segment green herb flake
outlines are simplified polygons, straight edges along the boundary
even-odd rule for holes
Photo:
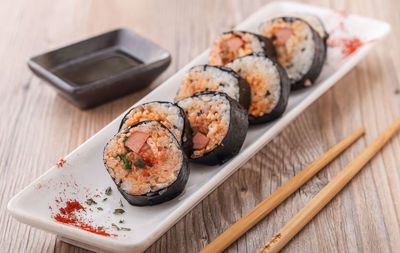
[[[119,156],[120,158],[123,162],[125,166],[125,169],[129,171],[130,173],[132,170],[132,163],[128,157],[126,156]]]
[[[74,215],[71,216],[74,221],[77,221],[77,219],[76,215],[72,214]]]
[[[129,228],[121,227],[121,230],[126,231],[131,231],[131,228]]]
[[[122,199],[120,199],[120,207],[124,207],[123,202],[122,204]]]
[[[107,201],[108,198],[104,198],[102,201],[104,202]]]
[[[90,199],[86,199],[88,200],[86,201],[88,205],[94,205],[98,203],[96,202],[91,198]]]
[[[123,139],[123,142],[125,142],[128,138],[129,137],[125,135]]]
[[[103,228],[105,227],[99,227],[96,229],[101,230],[105,229]]]
[[[118,158],[119,158],[121,162],[122,161],[124,163],[126,170],[128,170],[130,173],[132,170],[132,163],[128,157],[126,156],[122,156],[118,154],[113,157]]]
[[[121,230],[116,224],[112,223],[111,225],[119,231],[120,230]]]
[[[100,207],[96,208],[100,211],[103,211],[103,208]]]
[[[146,162],[139,158],[140,159],[137,159],[134,163],[135,166],[141,168],[143,168],[146,164]]]
[[[124,220],[120,220],[119,223],[122,224],[124,223]]]
[[[110,186],[105,190],[105,194],[109,196],[111,195],[112,191],[111,187]],[[106,197],[105,200],[102,201],[108,200],[107,199]]]
[[[113,213],[114,214],[123,214],[125,211],[122,209],[115,209]]]

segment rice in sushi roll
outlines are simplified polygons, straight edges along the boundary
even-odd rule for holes
[[[143,121],[122,130],[107,144],[104,150],[104,165],[118,187],[119,190],[128,202],[133,205],[153,205],[167,201],[179,195],[183,190],[187,182],[189,174],[189,170],[186,157],[175,137],[165,126],[156,121]]]
[[[326,42],[329,36],[329,34],[326,29],[322,20],[318,17],[314,15],[308,14],[292,14],[292,15],[301,19],[307,22],[319,35],[324,42],[324,43],[326,47]]]
[[[285,111],[288,101],[290,90],[290,83],[285,71],[279,63],[261,54],[252,54],[237,59],[226,65],[235,71],[245,79],[247,80],[251,90],[251,103],[248,112],[250,124],[256,124],[270,121],[280,116]]]
[[[184,112],[181,108],[174,104],[169,102],[159,101],[154,101],[156,102],[151,102],[140,105],[133,108],[124,116],[121,122],[119,130],[126,128],[130,126],[146,120],[152,120],[161,122],[165,126],[173,133],[177,140],[180,145],[182,145],[185,152],[190,153],[192,145],[191,142],[191,133],[190,128],[185,116]]]
[[[224,33],[217,38],[211,51],[209,58],[209,65],[220,65],[222,66],[237,58],[250,54],[255,53],[262,53],[270,57],[275,57],[276,55],[274,47],[269,39],[263,36],[256,34],[248,32],[242,31],[232,31]]]
[[[184,110],[192,128],[193,136],[193,152],[189,157],[192,161],[211,165],[222,164],[237,154],[240,150],[247,134],[248,124],[247,111],[234,100],[225,93],[210,91],[201,92],[177,102],[180,107]]]
[[[276,50],[278,62],[284,67],[288,75],[293,89],[310,86],[312,85],[319,75],[322,69],[326,56],[326,47],[324,39],[321,36],[324,31],[320,30],[321,35],[307,22],[300,18],[292,16],[288,17],[284,16],[270,19],[260,25],[260,33],[265,36],[271,39]]]
[[[191,68],[185,76],[174,100],[178,101],[191,96],[198,92],[205,91],[217,91],[225,93],[237,101],[246,109],[249,107],[251,98],[250,89],[248,83],[235,72],[229,68],[221,66],[201,65]]]

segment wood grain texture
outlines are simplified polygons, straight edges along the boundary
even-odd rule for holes
[[[255,1],[235,0],[229,1],[141,0],[95,0],[91,1],[69,0],[0,0],[0,54],[2,58],[0,81],[0,207],[0,252],[88,252],[58,240],[56,236],[17,222],[5,210],[9,199],[67,154],[209,46],[218,34],[233,27],[269,1]],[[260,151],[246,164],[192,210],[145,252],[194,252],[198,251],[290,178],[340,140],[362,125],[367,128],[366,136],[334,161],[252,229],[228,248],[226,252],[255,252],[263,245],[285,224],[332,178],[400,114],[400,57],[400,17],[398,13],[399,3],[394,0],[362,0],[346,1],[310,0],[305,2],[384,20],[392,24],[392,33],[333,88],[314,103],[277,137]],[[147,89],[87,111],[81,111],[64,100],[50,87],[31,73],[25,64],[30,56],[118,27],[127,27],[154,41],[171,52],[173,60],[170,67]],[[400,246],[400,136],[396,136],[383,149],[337,197],[329,204],[284,248],[282,252],[397,252]]]
[[[299,232],[338,194],[352,179],[382,148],[400,129],[400,116],[383,132],[371,143],[353,160],[344,168],[320,191],[313,197],[311,201],[306,204],[292,219],[271,238],[269,242],[260,249],[259,253],[265,253],[269,252],[271,253],[278,252]],[[296,181],[300,181],[300,179],[295,180],[304,170],[303,170],[287,182]],[[285,183],[283,187],[289,183]]]
[[[295,192],[300,189],[301,186],[307,182],[328,165],[332,161],[336,159],[337,157],[362,136],[365,134],[365,128],[361,127],[350,135],[334,146],[330,148],[327,152],[323,154],[283,184],[255,207],[236,222],[200,251],[200,253],[217,253],[221,252],[246,233],[250,229],[267,216],[271,212]],[[264,248],[268,248],[266,245]]]

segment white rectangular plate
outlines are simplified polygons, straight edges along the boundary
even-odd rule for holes
[[[332,37],[336,39],[357,37],[366,43],[351,55],[344,56],[340,47],[328,49],[328,57],[322,73],[317,81],[312,87],[295,92],[290,95],[288,108],[282,117],[270,123],[250,127],[244,144],[240,153],[222,166],[207,166],[191,164],[191,174],[184,193],[173,200],[159,205],[148,207],[131,206],[123,199],[103,165],[102,155],[104,146],[117,131],[122,114],[66,157],[66,163],[62,168],[53,167],[43,175],[11,199],[8,205],[8,209],[14,217],[20,221],[56,234],[68,241],[93,250],[128,252],[140,252],[145,250],[207,195],[240,167],[275,136],[308,106],[332,86],[362,59],[372,47],[390,31],[390,26],[383,22],[353,15],[347,15],[333,10],[289,2],[277,2],[266,5],[239,25],[235,29],[257,32],[259,23],[270,16],[285,12],[308,13],[321,17]],[[75,227],[56,222],[52,217],[67,199],[77,199],[83,204],[88,197],[92,197],[98,202],[97,206],[86,206],[87,212],[80,214],[94,226],[104,226],[107,231],[117,235],[117,237],[107,237],[88,232]],[[207,63],[209,50],[207,50],[137,103],[159,100],[172,101],[186,71],[192,66]],[[124,227],[131,227],[132,231],[116,231],[110,223],[117,223],[121,219],[125,220]],[[124,204],[125,213],[118,216],[112,213],[115,208],[119,208],[121,198]],[[104,189],[111,185],[114,193],[103,203]],[[98,206],[102,207],[104,211],[97,211]]]

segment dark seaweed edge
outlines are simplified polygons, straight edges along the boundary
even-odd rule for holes
[[[328,48],[327,44],[327,40],[328,40],[330,35],[327,31],[324,23],[321,18],[320,18],[317,16],[313,15],[313,17],[317,19],[321,26],[323,30],[324,34],[324,36],[322,37],[320,36],[323,41],[324,47],[324,51],[325,57],[324,61],[326,60],[327,52],[327,48]],[[316,31],[318,35],[320,34]],[[311,24],[310,26],[312,27]]]
[[[292,90],[294,90],[307,87],[312,86],[322,71],[323,66],[326,59],[327,52],[326,41],[323,40],[317,31],[310,25],[305,21],[303,19],[299,19],[306,23],[309,27],[312,32],[312,34],[314,42],[314,54],[313,61],[307,73],[303,75],[303,77],[299,80],[293,83],[292,84]],[[310,81],[312,85],[306,85],[306,81]]]
[[[215,147],[212,151],[205,153],[202,157],[193,158],[189,155],[189,159],[194,162],[209,165],[213,165],[222,164],[229,160],[237,154],[238,154],[243,144],[246,137],[249,123],[248,124],[247,110],[242,107],[238,102],[227,95],[226,93],[213,91],[205,91],[196,93],[191,97],[183,99],[182,101],[189,98],[198,97],[211,94],[224,96],[228,100],[230,107],[230,118],[229,125],[227,133],[219,145]]]
[[[146,120],[130,126],[115,134],[105,146],[103,152],[103,162],[106,169],[109,174],[109,171],[104,158],[104,153],[106,148],[110,142],[116,138],[119,134],[128,132],[132,128],[139,126],[139,125],[151,123],[155,122],[162,127],[166,129],[171,136],[173,141],[178,147],[178,148],[182,153],[182,165],[179,172],[176,180],[170,185],[166,187],[155,192],[151,192],[146,194],[140,195],[131,195],[121,189],[120,184],[121,183],[117,184],[112,176],[110,175],[113,181],[116,185],[118,190],[123,196],[131,205],[140,206],[156,205],[170,200],[176,197],[181,194],[184,190],[188,180],[190,172],[187,158],[184,151],[182,149],[173,133],[164,125],[157,121],[150,120]]]
[[[318,32],[305,20],[298,17],[283,16],[281,17],[276,17],[272,19],[262,23],[259,25],[260,29],[268,22],[273,22],[274,20],[281,19],[287,22],[293,22],[297,20],[300,20],[306,24],[311,30],[315,47],[313,61],[308,71],[303,76],[299,81],[290,80],[291,84],[291,89],[294,90],[306,87],[312,86],[314,82],[318,77],[322,70],[324,63],[326,59],[327,51],[327,47],[326,42],[329,35],[326,31],[324,25],[323,27],[325,32],[327,36],[322,39]],[[309,85],[305,85],[308,80],[312,83]]]
[[[256,124],[265,123],[273,120],[279,117],[283,114],[286,109],[288,102],[291,88],[290,81],[287,75],[286,71],[274,58],[270,58],[261,53],[257,53],[251,54],[235,59],[234,61],[240,61],[244,58],[249,57],[262,57],[266,59],[270,60],[277,69],[280,77],[280,88],[281,88],[279,100],[277,105],[273,109],[270,113],[264,115],[259,117],[257,117],[250,115],[248,116],[250,124]]]
[[[247,81],[240,76],[240,75],[230,68],[229,67],[216,65],[202,64],[204,65],[198,65],[191,67],[187,73],[188,73],[197,68],[203,68],[203,71],[205,71],[209,68],[215,68],[230,74],[237,80],[237,84],[239,87],[239,104],[240,104],[246,109],[248,109],[251,103],[251,92],[250,87]],[[177,94],[178,94],[181,87],[177,90]],[[176,103],[179,102],[178,100]]]
[[[247,110],[249,109],[251,102],[251,91],[248,82],[232,69],[228,67],[224,66],[214,66],[206,64],[207,68],[217,68],[223,71],[227,72],[231,74],[238,80],[239,90],[239,101],[238,101],[241,106]]]
[[[324,35],[322,38],[320,35],[321,39],[325,42],[324,43],[326,47],[326,42],[328,39],[330,35],[329,34],[326,29],[325,25],[321,18],[315,15],[309,14],[307,15],[310,16],[311,16],[315,18],[320,24],[323,30]],[[317,31],[318,35],[320,34]],[[309,25],[313,26],[310,24],[309,24]]]
[[[178,108],[180,116],[184,119],[184,125],[182,130],[181,131],[182,135],[180,140],[178,140],[178,142],[182,147],[184,151],[186,154],[190,154],[193,145],[192,144],[192,136],[191,129],[185,114],[182,108],[179,107],[176,103],[172,103],[167,101],[151,101],[153,102],[148,102],[134,107],[129,110],[123,117],[122,119],[119,127],[118,132],[121,131],[122,127],[127,119],[127,117],[134,109],[138,109],[142,106],[155,103],[163,104],[167,104]],[[176,139],[178,137],[173,134]]]

